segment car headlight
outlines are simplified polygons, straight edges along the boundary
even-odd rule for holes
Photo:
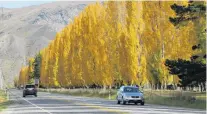
[[[124,98],[131,98],[131,96],[124,96]]]
[[[127,96],[127,98],[131,98],[131,96]]]
[[[145,97],[141,96],[140,95],[141,99],[145,99],[143,98]]]

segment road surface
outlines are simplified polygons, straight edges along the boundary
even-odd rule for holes
[[[107,100],[99,98],[79,97],[53,93],[43,92],[38,92],[38,97],[30,96],[26,96],[24,99],[22,96],[22,90],[19,90],[13,89],[11,90],[10,91],[10,99],[14,101],[13,105],[9,106],[9,107],[1,113],[6,114],[74,114],[72,113],[79,114],[131,114],[204,114],[207,112],[204,110],[200,110],[184,108],[175,107],[171,107],[156,105],[147,104],[143,106],[139,105],[120,105],[116,104],[116,101],[112,100]]]

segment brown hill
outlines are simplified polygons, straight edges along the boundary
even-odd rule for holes
[[[80,13],[89,2],[81,2],[66,1],[62,2],[54,2],[41,5],[37,6],[33,6],[21,8],[7,9],[9,8],[1,8],[0,17],[0,69],[7,83],[12,84],[14,77],[18,75],[20,68],[26,64],[26,60],[30,57],[34,56],[39,50],[47,46],[50,41],[55,37],[56,32],[60,31],[61,29],[72,21],[74,17]]]

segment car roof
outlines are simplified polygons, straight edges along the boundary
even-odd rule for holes
[[[122,87],[126,88],[124,87],[130,87],[137,88],[139,87],[133,86],[122,86]]]
[[[24,86],[30,85],[34,86],[34,84],[27,84]]]

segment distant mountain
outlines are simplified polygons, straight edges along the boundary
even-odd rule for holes
[[[26,60],[30,57],[33,57],[39,50],[47,46],[50,41],[55,37],[56,32],[60,31],[60,30],[71,22],[75,16],[79,14],[89,2],[84,2],[76,1],[78,2],[68,1],[62,2],[54,2],[41,5],[37,6],[32,6],[28,7],[11,9],[5,8],[1,8],[0,13],[0,70],[2,70],[2,73],[5,78],[7,83],[13,82],[14,77],[18,75],[20,68],[26,64]]]

